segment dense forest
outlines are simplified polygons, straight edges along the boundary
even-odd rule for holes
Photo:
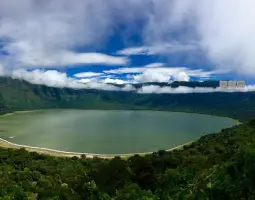
[[[173,111],[192,112],[210,114],[231,117],[243,121],[247,121],[251,119],[255,116],[255,92],[240,92],[224,93],[220,92],[210,93],[169,94],[141,94],[134,92],[106,91],[100,90],[84,89],[57,88],[40,85],[31,84],[23,80],[14,79],[5,77],[0,77],[0,113],[4,113],[19,110],[43,109],[50,108],[67,108],[90,109],[143,109],[162,110]],[[219,83],[215,81],[210,81],[206,82],[175,82],[170,84],[162,83],[145,83],[144,85],[153,84],[157,84],[160,86],[167,86],[176,87],[180,86],[199,87],[217,87]],[[139,88],[143,85],[137,84],[133,86]]]
[[[53,157],[32,152],[30,153],[23,148],[18,150],[0,148],[0,199],[7,200],[13,199],[18,200],[28,199],[75,200],[164,200],[180,199],[201,200],[215,199],[220,200],[247,199],[255,199],[255,120],[228,129],[224,129],[219,133],[213,133],[202,137],[198,140],[180,149],[169,152],[161,151],[143,156],[135,155],[131,157],[124,159],[117,157],[113,159],[101,159],[96,157],[92,159],[86,158],[85,156],[69,158],[59,157]]]

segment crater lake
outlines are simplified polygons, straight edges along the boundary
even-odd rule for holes
[[[223,117],[205,115],[201,114],[172,112],[154,111],[106,110],[41,110],[29,112],[20,112],[0,117],[0,138],[4,139],[10,142],[17,144],[39,147],[71,152],[91,153],[100,154],[123,154],[152,152],[164,149],[170,149],[182,144],[195,140],[206,134],[218,132],[222,129],[238,124],[237,120]]]

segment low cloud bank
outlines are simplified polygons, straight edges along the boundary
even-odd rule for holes
[[[152,82],[159,82],[180,81],[189,81],[190,77],[205,78],[210,78],[215,76],[216,75],[224,73],[225,72],[217,70],[209,71],[205,71],[201,69],[192,69],[185,67],[164,67],[163,63],[152,63],[142,67],[135,67],[129,68],[127,67],[109,70],[105,70],[104,73],[109,74],[118,75],[122,74],[127,74],[129,78],[133,80],[135,82],[141,83]]]
[[[176,88],[168,87],[169,86],[163,87],[162,87],[155,85],[152,85],[148,86],[144,86],[137,91],[137,92],[142,94],[151,93],[161,94],[164,93],[171,93],[176,94],[183,93],[181,94],[190,93],[203,93],[222,92],[254,92],[255,90],[255,85],[249,85],[244,88],[237,88],[233,89],[227,88],[229,89],[224,89],[219,87],[215,88],[205,87],[198,87],[192,88],[190,87],[180,86]]]
[[[107,78],[102,80],[94,78],[79,79],[68,77],[66,73],[61,72],[54,70],[41,70],[37,69],[32,71],[29,71],[22,69],[12,71],[11,77],[15,79],[22,79],[34,84],[40,84],[49,86],[53,87],[81,89],[93,89],[111,91],[115,91],[136,92],[142,94],[154,93],[157,94],[167,93],[170,94],[201,93],[224,92],[255,92],[255,85],[249,85],[244,88],[228,89],[217,88],[201,87],[196,87],[194,88],[182,86],[175,88],[168,86],[161,87],[157,85],[149,85],[143,86],[137,89],[133,86],[130,82],[119,79],[113,79]]]
[[[54,70],[41,70],[37,69],[32,71],[28,71],[23,69],[17,69],[19,70],[14,70],[10,76],[15,79],[21,79],[29,82],[33,84],[40,84],[49,86],[54,87],[66,88],[83,89],[96,89],[100,90],[117,91],[131,91],[135,90],[133,86],[127,84],[123,87],[118,87],[114,85],[107,83],[116,83],[118,84],[120,80],[114,79],[110,79],[100,80],[92,78],[90,79],[81,79],[81,80],[69,77],[68,77],[66,73],[61,72]]]

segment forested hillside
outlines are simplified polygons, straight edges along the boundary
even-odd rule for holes
[[[22,80],[1,77],[0,80],[0,109],[1,113],[18,110],[40,109],[51,108],[68,108],[91,109],[150,109],[176,111],[193,112],[220,115],[235,118],[244,121],[248,120],[255,116],[255,92],[215,93],[200,93],[178,94],[140,94],[133,92],[126,92],[108,91],[88,89],[84,89],[56,88],[43,85],[34,85]],[[191,87],[216,87],[218,83],[214,81],[202,83],[194,82],[175,82],[171,84],[172,87],[176,87],[180,85],[185,85]],[[138,84],[134,86],[137,88],[143,86]],[[166,86],[166,84],[158,84],[162,86]]]
[[[0,148],[0,199],[8,200],[11,199],[19,200],[26,199],[43,199],[104,200],[168,200],[177,199],[204,200],[213,199],[217,200],[250,199],[255,199],[255,169],[254,165],[255,157],[255,119],[249,123],[222,130],[222,132],[204,136],[197,141],[185,146],[182,150],[175,150],[171,152],[161,151],[143,156],[136,155],[127,159],[123,159],[116,157],[110,160],[106,160],[98,158],[89,159],[84,156],[69,158],[53,157],[39,154],[34,152],[30,153],[23,149],[17,150]]]

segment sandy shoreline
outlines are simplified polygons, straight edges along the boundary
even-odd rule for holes
[[[1,138],[0,139],[0,147],[7,148],[11,148],[15,149],[26,148],[24,149],[30,152],[35,152],[48,155],[62,157],[75,157],[73,156],[81,157],[81,155],[86,155],[87,158],[91,158],[95,157],[102,158],[109,158],[107,159],[113,158],[116,156],[118,156],[124,158],[132,156],[137,154],[140,155],[144,155],[154,153],[152,152],[140,153],[120,154],[95,154],[87,153],[71,152],[56,150],[53,149],[36,147],[24,145],[15,144]],[[180,149],[185,145],[187,145],[193,142],[193,141],[186,143],[167,150],[165,151],[171,151],[175,149]]]
[[[0,115],[0,117],[10,116],[16,114],[29,113],[40,111],[42,110],[28,110],[26,111],[15,111],[13,112]]]

